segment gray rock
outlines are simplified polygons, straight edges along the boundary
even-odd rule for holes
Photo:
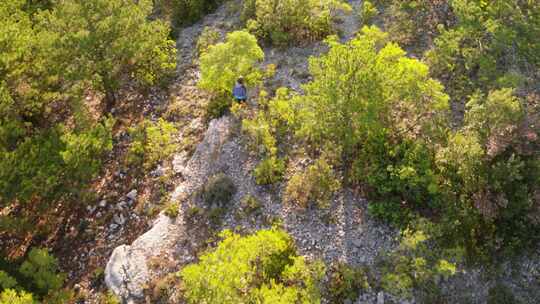
[[[138,193],[136,189],[131,190],[127,195],[126,193],[126,198],[127,198],[132,201],[135,201],[137,198]]]
[[[117,204],[117,208],[121,210],[122,209],[126,207],[127,205],[127,203],[125,201],[121,201]]]
[[[117,215],[114,215],[113,218],[114,222],[119,225],[122,226],[125,222],[126,221],[123,215],[121,214]]]
[[[94,213],[97,208],[96,206],[87,206],[87,211],[92,214],[93,213]]]
[[[188,161],[188,157],[186,152],[185,151],[181,153],[174,156],[172,163],[173,165],[173,171],[177,174],[184,174],[185,168],[186,170],[186,165]]]
[[[384,293],[383,292],[379,292],[377,295],[377,304],[384,304],[385,301],[384,297]]]
[[[99,202],[99,207],[104,208],[106,207],[107,203],[107,201],[105,200],[103,200]]]
[[[165,169],[160,165],[158,165],[158,166],[155,170],[151,172],[151,175],[154,177],[159,177],[164,175],[165,171]]]
[[[135,301],[143,297],[143,291],[147,282],[149,281],[149,271],[147,265],[148,258],[153,255],[159,255],[168,244],[166,238],[172,228],[172,222],[166,215],[161,215],[156,221],[152,229],[137,239],[131,246],[123,245],[115,249],[107,264],[105,271],[105,282],[109,289],[121,299],[123,303],[135,303]]]

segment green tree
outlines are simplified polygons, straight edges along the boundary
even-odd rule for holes
[[[308,263],[305,258],[297,255],[291,238],[285,232],[278,230],[261,230],[255,234],[243,237],[225,230],[221,235],[223,239],[214,250],[209,251],[201,256],[199,263],[187,266],[180,273],[184,286],[184,293],[188,303],[291,303],[320,303],[320,297],[319,282],[322,278],[324,271],[322,263]]]
[[[67,79],[77,82],[88,83],[96,90],[105,94],[106,112],[110,111],[115,104],[117,92],[126,80],[130,80],[142,85],[153,85],[174,72],[176,64],[176,51],[174,41],[169,39],[169,28],[165,23],[159,20],[150,20],[149,16],[152,11],[152,0],[143,0],[134,2],[118,0],[92,0],[88,1],[76,0],[60,2],[53,10],[45,12],[41,15],[39,26],[61,37],[56,40],[54,55],[58,56],[58,61],[64,72]]]
[[[246,80],[246,84],[251,86],[259,83],[262,78],[262,73],[257,65],[264,59],[264,53],[257,43],[257,39],[252,35],[244,31],[236,31],[228,34],[224,43],[219,43],[209,47],[207,51],[201,54],[200,60],[201,78],[199,86],[216,94],[221,95],[231,93],[233,85],[239,76],[243,76]]]
[[[247,22],[247,28],[261,38],[268,40],[277,45],[285,45],[291,42],[295,43],[308,42],[314,41],[323,38],[327,35],[336,32],[333,28],[333,22],[338,12],[343,11],[349,12],[351,10],[350,6],[343,1],[339,0],[272,0],[268,1],[256,0],[244,1],[244,8],[243,13],[244,19],[249,19]]]
[[[136,165],[142,165],[145,169],[150,170],[161,161],[169,157],[178,147],[175,140],[175,137],[178,131],[174,124],[166,121],[164,119],[160,118],[156,123],[147,120],[143,121],[140,125],[129,130],[133,139],[128,152],[128,163]]]
[[[33,299],[32,295],[26,292],[22,291],[19,292],[11,289],[6,289],[0,293],[0,304],[33,304],[38,303]]]
[[[435,39],[435,47],[426,54],[427,60],[432,69],[433,75],[444,82],[450,94],[455,101],[464,101],[479,88],[484,94],[493,89],[519,86],[530,72],[540,65],[540,43],[537,38],[540,34],[540,7],[533,1],[505,1],[457,0],[450,3],[457,20],[456,25],[442,31],[440,36]]]
[[[323,151],[328,149],[342,151],[340,155],[335,155],[329,159],[330,163],[343,163],[347,169],[346,182],[367,183],[371,188],[372,209],[379,215],[402,219],[407,219],[401,215],[394,217],[395,212],[401,209],[402,201],[417,207],[425,207],[436,189],[437,178],[433,170],[434,142],[444,139],[446,132],[446,115],[448,107],[448,96],[444,94],[442,85],[429,77],[428,66],[415,59],[406,58],[404,51],[393,43],[388,43],[388,36],[375,27],[364,27],[356,38],[345,44],[329,39],[330,50],[327,54],[310,60],[310,69],[314,79],[305,86],[306,95],[292,101],[297,111],[297,136]]]
[[[58,261],[45,250],[43,249],[32,249],[29,253],[26,261],[22,263],[19,269],[20,274],[31,281],[37,290],[42,294],[46,294],[50,291],[58,290],[63,286],[64,276],[58,273]]]

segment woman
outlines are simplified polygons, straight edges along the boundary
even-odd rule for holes
[[[235,84],[235,85],[233,89],[233,95],[235,100],[240,103],[243,103],[247,101],[247,90],[245,85],[244,84],[244,79],[241,75]]]

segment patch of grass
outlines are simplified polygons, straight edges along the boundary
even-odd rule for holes
[[[168,202],[165,206],[164,211],[165,215],[166,215],[171,218],[175,218],[178,216],[179,212],[179,204],[176,202]]]

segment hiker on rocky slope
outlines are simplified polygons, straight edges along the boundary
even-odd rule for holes
[[[245,85],[244,84],[244,79],[241,75],[236,82],[234,87],[233,90],[233,95],[235,100],[240,103],[245,103],[247,100],[247,90]]]

